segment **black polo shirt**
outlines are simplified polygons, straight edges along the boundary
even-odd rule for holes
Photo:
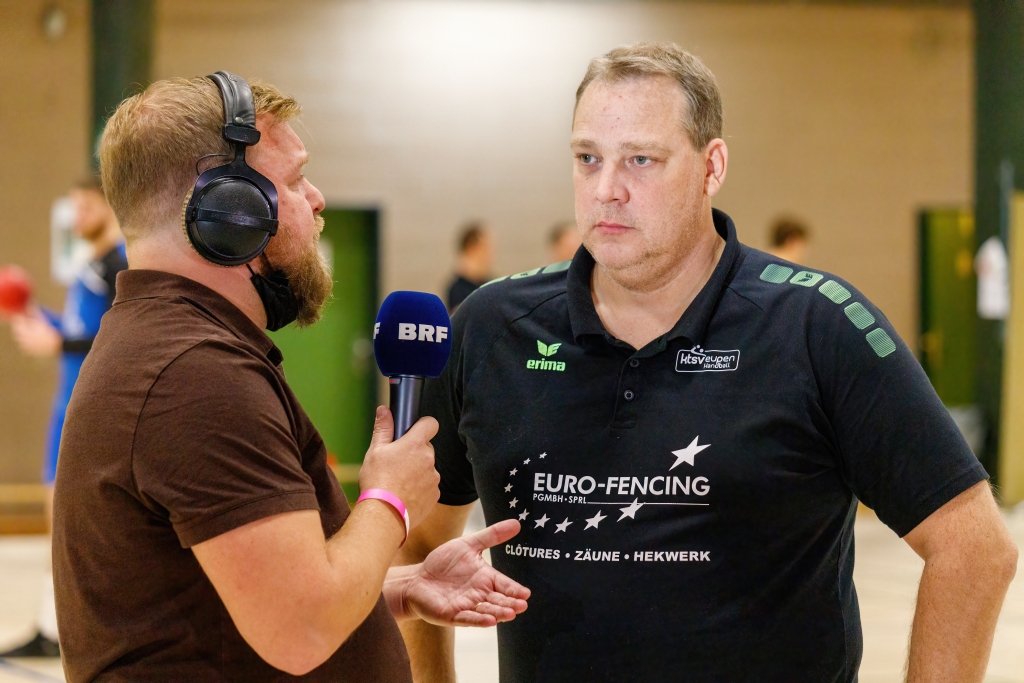
[[[594,261],[582,247],[572,262],[527,272],[490,284],[469,297],[454,317],[453,355],[442,377],[427,384],[424,411],[441,421],[435,447],[444,505],[465,505],[480,496],[488,523],[516,516],[524,528],[512,542],[491,551],[495,567],[533,590],[529,611],[498,628],[502,683],[542,681],[765,681],[796,682],[855,681],[862,651],[859,611],[853,583],[855,511],[860,498],[902,537],[955,495],[987,477],[934,392],[917,361],[879,310],[846,281],[802,268],[738,244],[732,220],[715,210],[713,223],[727,245],[710,279],[671,331],[638,350],[606,333],[596,313],[589,288]]]

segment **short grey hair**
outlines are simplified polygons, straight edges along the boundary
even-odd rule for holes
[[[676,81],[682,88],[688,103],[688,111],[683,122],[683,126],[696,149],[701,150],[712,140],[722,136],[722,109],[721,96],[714,75],[701,60],[673,43],[637,43],[629,45],[617,47],[601,57],[593,59],[576,93],[577,107],[586,88],[595,80],[615,82],[632,79],[659,76],[666,76]]]

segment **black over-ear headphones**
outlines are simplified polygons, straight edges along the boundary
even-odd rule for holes
[[[225,118],[222,136],[236,148],[232,162],[206,170],[198,177],[184,213],[184,220],[189,241],[199,254],[213,263],[224,266],[236,266],[248,263],[262,253],[278,227],[278,196],[275,186],[270,180],[247,165],[245,159],[245,147],[257,144],[261,135],[255,126],[255,106],[251,89],[244,79],[224,71],[208,76],[217,86],[223,99]]]

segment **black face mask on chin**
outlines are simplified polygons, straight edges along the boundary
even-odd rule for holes
[[[295,321],[298,315],[299,305],[288,278],[282,270],[270,267],[269,259],[264,261],[270,271],[268,276],[257,273],[247,264],[251,274],[251,281],[265,309],[267,320],[266,330],[276,331]]]

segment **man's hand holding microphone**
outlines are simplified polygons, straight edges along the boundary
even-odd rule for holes
[[[381,504],[387,505],[402,525],[404,534],[405,519],[402,511],[383,498],[376,498],[377,494],[365,495],[369,492],[390,492],[401,501],[409,520],[410,528],[423,520],[437,502],[439,497],[438,486],[440,479],[434,464],[434,450],[430,442],[437,432],[439,423],[432,417],[421,417],[405,435],[398,440],[394,440],[394,421],[391,411],[383,406],[378,406],[371,441],[359,473],[360,505],[376,500]]]

